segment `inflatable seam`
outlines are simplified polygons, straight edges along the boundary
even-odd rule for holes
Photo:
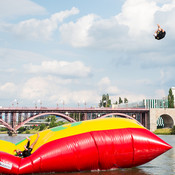
[[[34,173],[34,165],[32,160],[30,156],[29,157],[30,161],[32,165],[33,171],[32,173]]]
[[[93,135],[93,132],[90,132],[90,134],[93,140],[97,150],[98,154],[98,167],[100,170],[101,165],[100,167],[100,155],[99,157],[100,153],[99,155],[99,150],[95,139]]]
[[[18,167],[18,173],[16,174],[20,174],[21,161],[22,160],[20,157],[20,161]]]
[[[134,141],[132,133],[132,130],[129,128],[127,129],[130,134],[131,132],[132,144],[133,153],[132,166],[134,163],[134,157],[135,153],[134,146]]]

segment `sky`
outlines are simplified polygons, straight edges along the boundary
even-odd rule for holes
[[[174,87],[175,83],[174,74],[175,76],[175,25],[174,21],[175,17],[175,0],[85,0],[0,0],[0,106],[7,107],[13,106],[32,107],[35,105],[50,107],[63,106],[67,107],[88,106],[98,106],[103,94],[108,94],[113,104],[120,98],[127,98],[129,102],[136,102],[141,101],[146,98],[162,98],[168,95],[169,88]],[[166,32],[166,37],[159,41],[154,39],[153,35],[159,23]]]

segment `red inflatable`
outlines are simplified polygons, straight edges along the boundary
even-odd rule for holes
[[[149,131],[130,119],[114,118],[104,119],[94,120],[76,123],[55,128],[45,131],[45,136],[41,132],[41,138],[39,139],[44,141],[43,145],[37,148],[32,155],[26,158],[20,158],[5,152],[0,152],[0,173],[13,174],[23,174],[47,172],[68,172],[90,170],[98,170],[96,169],[104,170],[114,168],[125,168],[134,167],[145,163],[153,159],[163,153],[172,148],[171,146]]]

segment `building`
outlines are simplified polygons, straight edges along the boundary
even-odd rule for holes
[[[153,108],[168,108],[168,99],[166,98],[162,98],[164,99],[144,99],[143,101],[145,108],[150,108],[148,109]]]

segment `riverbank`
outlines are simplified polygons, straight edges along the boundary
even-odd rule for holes
[[[41,131],[37,130],[27,130],[25,131],[17,134],[35,134]],[[8,134],[7,131],[1,131],[0,134]]]
[[[159,135],[172,135],[172,129],[170,128],[160,128],[162,129],[158,129],[153,132],[154,134]]]
[[[158,129],[153,132],[154,134],[159,135],[172,135],[172,129],[170,128],[161,128],[163,129]],[[39,130],[27,130],[21,133],[19,134],[35,134],[39,132]],[[7,131],[1,131],[0,134],[7,134]]]

